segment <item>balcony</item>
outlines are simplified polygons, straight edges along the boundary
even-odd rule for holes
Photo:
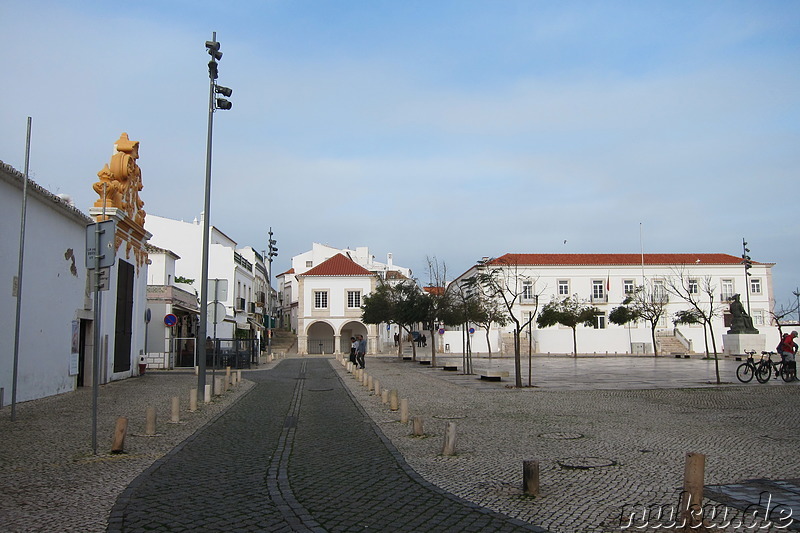
[[[234,299],[235,303],[235,310],[238,311],[245,311],[245,309],[246,303],[244,298],[236,298]]]

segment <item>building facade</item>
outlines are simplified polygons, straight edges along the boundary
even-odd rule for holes
[[[747,273],[741,258],[725,254],[712,253],[708,254],[509,254],[479,262],[452,282],[458,287],[479,273],[493,271],[502,272],[512,292],[517,294],[513,308],[516,315],[525,320],[540,310],[546,303],[568,297],[576,298],[596,307],[599,311],[592,327],[581,326],[577,328],[577,353],[618,354],[653,354],[654,350],[650,326],[645,321],[619,326],[611,323],[607,315],[640,286],[664,303],[664,313],[656,325],[659,352],[702,352],[706,349],[703,325],[676,325],[672,322],[676,312],[689,309],[689,304],[673,288],[684,287],[707,309],[716,309],[712,325],[718,353],[724,352],[728,304],[735,294],[740,294],[742,302],[747,305],[754,324],[763,334],[771,332],[770,315],[773,305],[771,263],[754,263]],[[573,347],[572,330],[562,326],[538,328],[534,319],[529,329],[523,333],[522,343],[530,339],[532,353],[571,354]],[[513,354],[512,329],[507,327],[492,327],[490,334],[493,350]],[[488,350],[484,335],[477,327],[472,337],[473,351],[484,352]],[[461,332],[445,332],[442,345],[461,346]],[[767,349],[774,338],[768,334],[763,349]]]

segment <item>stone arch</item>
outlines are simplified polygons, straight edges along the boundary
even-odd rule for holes
[[[335,352],[336,348],[334,328],[330,324],[325,321],[315,321],[308,326],[306,330],[307,342],[307,354],[331,354]]]
[[[358,334],[363,335],[365,339],[368,339],[369,332],[367,326],[359,321],[349,321],[342,325],[338,333],[338,342],[341,353],[349,354],[351,343],[350,338]],[[372,352],[371,351],[368,341],[368,353]]]

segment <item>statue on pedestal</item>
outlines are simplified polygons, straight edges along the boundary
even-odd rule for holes
[[[740,295],[735,293],[730,304],[730,312],[732,316],[731,328],[728,330],[728,334],[759,334],[759,331],[753,326],[752,317],[749,316],[740,300]]]

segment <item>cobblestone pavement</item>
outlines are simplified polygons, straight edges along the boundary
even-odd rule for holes
[[[117,497],[141,472],[240,398],[253,384],[245,381],[208,404],[201,403],[194,413],[189,412],[189,391],[197,386],[197,378],[193,372],[149,372],[140,377],[110,383],[99,387],[97,432],[98,454],[92,454],[92,390],[90,386],[74,392],[17,404],[16,421],[10,422],[10,406],[5,406],[0,413],[0,532],[98,532],[106,530],[108,515]],[[117,417],[127,417],[129,422],[124,454],[112,455],[110,451]],[[146,406],[155,406],[157,417],[156,436],[145,436]],[[171,399],[177,395],[181,404],[180,423],[171,423]]]
[[[168,455],[137,479],[120,498],[111,515],[109,531],[409,531],[544,531],[523,522],[505,517],[456,498],[420,479],[404,462],[346,390],[327,358],[286,360],[270,372],[250,373],[248,378],[257,382],[254,389],[175,453]]]
[[[338,370],[356,397],[413,468],[432,483],[476,504],[537,524],[557,533],[622,531],[631,511],[676,506],[682,484],[686,452],[706,454],[705,484],[731,485],[756,478],[782,480],[800,477],[797,461],[800,427],[797,405],[800,398],[799,384],[782,382],[739,384],[734,374],[738,361],[720,361],[722,385],[709,386],[706,382],[713,362],[697,360],[622,358],[537,358],[534,367],[537,371],[534,388],[510,389],[514,374],[503,383],[493,383],[391,357],[368,358],[366,371],[385,388],[397,389],[400,398],[408,399],[410,417],[423,417],[426,438],[411,437],[410,427],[339,365]],[[524,460],[540,461],[541,495],[536,498],[523,497],[521,490]],[[458,437],[456,457],[441,456],[445,423],[455,421]],[[785,521],[758,530],[751,519],[740,526],[734,519],[728,528],[716,527],[712,531],[780,531]],[[661,531],[652,511],[649,525],[640,520],[627,530]],[[661,388],[621,389],[619,381],[642,383],[656,380]],[[603,378],[612,368],[630,373],[614,379]],[[510,360],[491,362],[492,369],[511,364]],[[598,375],[599,384],[583,377]],[[491,363],[478,360],[475,369]],[[564,380],[565,375],[582,376]],[[738,512],[731,508],[729,519]]]

